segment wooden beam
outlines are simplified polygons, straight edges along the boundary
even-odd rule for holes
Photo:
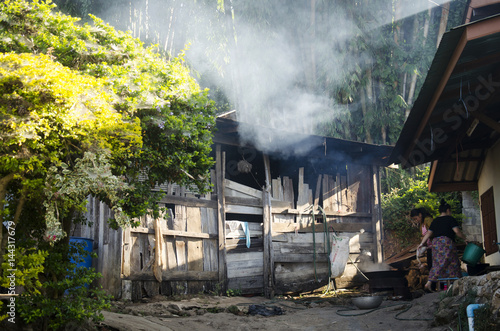
[[[131,227],[126,227],[128,228],[123,229],[122,236],[122,269],[121,271],[123,275],[128,276],[130,275],[131,271],[131,254],[132,248],[131,231]]]
[[[169,204],[178,204],[183,205],[189,207],[203,207],[216,209],[217,207],[217,201],[201,199],[185,197],[170,195],[166,195],[161,199],[160,203]]]
[[[203,233],[197,232],[181,231],[173,230],[169,230],[162,228],[161,232],[163,236],[171,236],[191,238],[208,239],[217,239],[218,236],[214,234]],[[136,233],[155,234],[155,231],[153,229],[149,229],[145,227],[139,227],[135,228],[130,228],[130,232],[132,233]]]
[[[255,189],[245,185],[240,184],[236,182],[226,179],[224,179],[224,182],[225,188],[234,190],[235,191],[243,193],[243,194],[248,195],[248,198],[255,198],[262,199],[262,191]]]
[[[470,112],[470,115],[475,118],[476,118],[480,121],[499,133],[500,133],[500,123],[499,123],[486,115],[483,113],[481,113],[476,111],[474,112]]]
[[[221,134],[215,134],[213,138],[213,142],[219,144],[221,144],[233,146],[241,146],[239,139],[234,139],[233,137],[229,137],[225,135]]]
[[[228,196],[225,198],[226,204],[238,205],[256,207],[262,208],[262,199],[254,198],[248,198],[236,197]]]
[[[500,17],[498,16],[493,18],[492,18],[475,23],[467,26],[466,31],[467,41],[477,39],[486,36],[495,34],[500,32]]]
[[[272,253],[272,225],[271,202],[271,186],[270,163],[268,155],[263,154],[265,178],[265,186],[262,191],[263,213],[263,231],[264,247],[263,270],[264,294],[267,298],[272,298],[274,294],[274,281],[273,283],[274,275],[274,267]]]
[[[314,254],[288,254],[276,253],[275,256],[275,262],[278,263],[282,262],[291,263],[312,263],[314,260]],[[328,262],[329,255],[326,253],[316,253],[316,261],[319,262]]]
[[[163,249],[164,241],[162,235],[162,229],[160,221],[160,218],[155,218],[154,221],[155,243],[154,252],[154,256],[155,260],[153,266],[153,272],[156,279],[160,284],[162,281],[162,273],[164,265],[163,266],[164,247]]]
[[[382,210],[381,209],[381,188],[379,171],[379,167],[374,165],[372,168],[372,191],[374,195],[372,201],[373,201],[372,208],[372,232],[374,235],[373,239],[374,249],[375,249],[373,258],[375,263],[380,263],[384,261],[383,246],[382,247],[383,235]]]
[[[449,183],[434,183],[432,186],[432,191],[430,192],[442,192],[463,191],[473,191],[478,190],[478,186],[477,182],[451,182]]]
[[[162,280],[165,281],[218,281],[218,271],[164,271],[162,274]],[[143,281],[155,281],[156,279],[152,272],[144,272],[131,275],[126,277],[122,277],[122,280]]]
[[[189,238],[210,239],[217,239],[218,237],[217,235],[213,234],[204,233],[188,232],[179,231],[171,230],[165,230],[167,231],[162,231],[163,236],[169,236],[184,237]]]
[[[256,207],[246,206],[227,204],[226,202],[225,209],[226,209],[226,213],[245,214],[256,215],[262,215],[263,211],[262,207]]]
[[[433,183],[434,179],[438,164],[438,160],[434,160],[436,161],[433,161],[431,167],[428,182],[428,188],[429,192],[432,192],[431,188],[432,188]]]
[[[366,231],[372,231],[372,222],[341,223],[337,223],[334,221],[327,221],[327,227],[329,230],[332,226],[335,231],[340,232],[358,232],[363,229]],[[300,223],[273,223],[273,233],[280,233],[293,232],[306,233],[313,232],[312,228],[312,224]],[[320,229],[323,233],[324,223],[315,223],[315,229]],[[314,232],[319,232],[318,230]]]
[[[484,158],[483,156],[475,157],[460,157],[459,155],[459,162],[481,162],[485,159]],[[453,159],[449,158],[451,159],[441,160],[440,158],[439,163],[440,164],[456,164],[456,162],[457,162],[455,158]]]
[[[455,67],[455,73],[459,73],[459,74],[486,66],[498,63],[498,59],[500,58],[500,52],[495,52],[497,53],[490,54],[486,56],[480,57],[470,61],[465,62]],[[458,90],[452,91],[446,93],[456,97],[457,93],[455,92]],[[475,86],[471,86],[471,90],[475,90]],[[454,92],[456,94],[450,94]]]
[[[218,279],[221,286],[221,291],[226,292],[227,282],[226,255],[225,242],[225,197],[224,193],[225,163],[225,152],[221,152],[221,148],[220,144],[216,144],[216,181],[217,189],[218,231]]]
[[[316,187],[314,200],[313,207],[315,210],[318,205],[319,205],[321,189],[322,177],[321,173],[318,177]]]

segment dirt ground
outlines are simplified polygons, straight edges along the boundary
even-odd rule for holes
[[[427,293],[416,299],[406,301],[395,300],[385,297],[380,307],[374,310],[360,310],[351,303],[351,296],[337,292],[337,296],[323,297],[319,295],[299,298],[277,298],[270,300],[260,297],[232,297],[202,296],[181,300],[169,300],[165,297],[158,297],[139,303],[114,302],[112,309],[103,312],[105,319],[100,326],[101,330],[115,331],[164,330],[185,331],[208,330],[274,330],[278,331],[309,330],[363,330],[380,331],[397,330],[414,331],[429,330],[433,331],[450,330],[449,326],[433,326],[431,321],[439,303],[439,293]],[[261,314],[254,315],[248,314],[256,308],[264,308]],[[274,314],[270,316],[263,316],[267,312]]]

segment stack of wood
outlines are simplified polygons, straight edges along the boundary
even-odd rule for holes
[[[408,282],[408,286],[411,291],[415,291],[419,289],[423,289],[425,284],[427,281],[429,273],[429,268],[427,263],[427,259],[425,255],[421,257],[417,260],[416,255],[417,246],[411,246],[405,249],[386,260],[385,263],[389,264],[392,267],[397,269],[406,271],[407,273],[405,277]]]
[[[408,282],[408,286],[412,292],[421,289],[423,289],[425,284],[428,280],[429,270],[427,262],[427,258],[425,256],[419,258],[420,262],[416,259],[412,260],[410,265],[408,273],[406,276]]]

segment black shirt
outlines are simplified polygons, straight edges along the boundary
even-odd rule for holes
[[[434,220],[430,226],[429,230],[432,231],[432,235],[434,238],[442,236],[446,236],[453,240],[455,240],[456,235],[452,228],[460,226],[454,217],[446,215],[448,216],[440,216],[434,219]]]

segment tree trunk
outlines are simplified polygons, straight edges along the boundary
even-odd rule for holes
[[[387,142],[387,129],[386,125],[382,125],[381,128],[382,143],[384,146]]]
[[[450,2],[448,2],[442,5],[441,16],[440,22],[438,35],[437,39],[437,43],[436,47],[440,47],[439,46],[442,36],[446,31],[450,6]]]
[[[361,105],[363,117],[363,123],[366,139],[365,137],[365,142],[368,143],[372,143],[372,139],[370,129],[370,124],[368,120],[367,113],[367,104],[365,96],[365,92],[363,88],[360,91]]]
[[[315,37],[316,27],[315,29],[316,21],[316,15],[315,17],[316,9],[316,0],[311,0],[310,4],[311,10],[310,20],[311,38],[310,42],[311,62],[311,72],[312,76],[311,87],[313,89],[315,89],[316,85],[316,69],[315,42]]]
[[[400,1],[396,1],[394,13],[394,22],[398,22],[400,21],[401,17],[401,5]],[[398,45],[399,45],[399,41],[400,29],[399,25],[396,24],[396,29],[397,30],[393,31],[394,35],[394,42]]]
[[[407,104],[408,106],[405,113],[405,119],[407,119],[409,115],[411,109],[413,105],[416,86],[417,80],[417,72],[415,69],[412,75],[412,76],[410,84],[410,88],[408,94]],[[423,36],[422,47],[425,47],[429,31],[431,12],[430,4],[427,12],[427,16],[425,16],[424,26],[423,31]],[[418,23],[417,21],[417,26],[415,31],[415,35],[416,35],[418,28]],[[415,17],[415,20],[417,20],[417,17]]]
[[[371,135],[371,122],[368,118],[368,110],[370,106],[373,102],[372,83],[372,72],[371,68],[366,71],[367,83],[365,89],[360,89],[361,105],[363,117],[363,124],[366,137],[366,143],[373,143],[373,138]],[[366,97],[364,96],[366,92]]]

